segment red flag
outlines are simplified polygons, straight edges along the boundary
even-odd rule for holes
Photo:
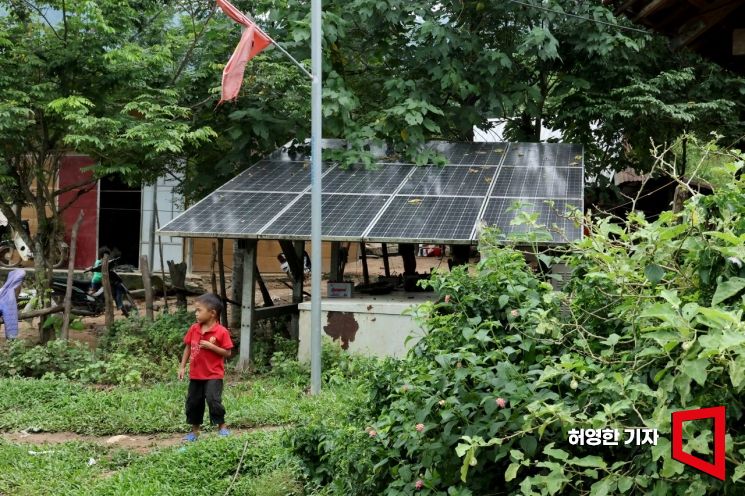
[[[225,67],[223,72],[222,83],[222,93],[220,103],[236,99],[241,86],[246,65],[248,61],[267,47],[272,41],[266,34],[247,17],[239,11],[227,0],[216,0],[223,12],[238,23],[245,27],[241,39]]]

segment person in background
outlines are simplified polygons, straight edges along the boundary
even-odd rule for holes
[[[17,299],[21,289],[21,285],[25,277],[26,273],[23,269],[16,269],[10,272],[5,283],[0,290],[0,314],[4,321],[5,333],[6,339],[15,339],[18,334],[18,316]]]
[[[90,286],[89,293],[94,295],[102,286],[102,280],[103,278],[101,270],[93,273]],[[109,255],[111,258],[111,252],[109,248],[104,246],[98,249],[98,258],[94,263],[93,267],[99,267],[102,263],[104,256]]]

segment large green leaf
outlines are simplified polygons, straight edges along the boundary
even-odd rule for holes
[[[733,277],[718,284],[716,291],[712,299],[712,305],[717,305],[730,298],[736,295],[745,288],[745,278]]]

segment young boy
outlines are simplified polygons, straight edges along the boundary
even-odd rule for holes
[[[190,360],[189,385],[185,408],[187,421],[192,427],[192,432],[184,437],[184,441],[196,441],[199,435],[206,403],[209,409],[211,424],[218,424],[219,436],[228,436],[230,433],[225,424],[225,409],[222,403],[222,396],[224,372],[224,360],[230,357],[233,345],[228,330],[217,322],[222,309],[222,303],[219,297],[209,292],[197,298],[195,306],[196,323],[190,327],[184,338],[185,347],[178,375],[180,380],[184,378],[186,363]]]

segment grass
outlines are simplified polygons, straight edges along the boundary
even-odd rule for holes
[[[283,436],[302,420],[336,417],[343,418],[360,399],[361,390],[353,383],[341,383],[326,387],[320,396],[305,395],[305,386],[282,378],[265,377],[227,385],[223,396],[231,427],[250,427],[266,425],[285,425],[285,429],[251,432],[224,438],[213,435],[202,436],[198,442],[182,446],[160,448],[145,454],[100,443],[70,442],[38,446],[0,441],[0,495],[201,495],[225,494],[228,489],[234,495],[288,496],[313,493],[304,483],[300,462],[283,441]],[[175,382],[135,388],[122,386],[105,388],[88,386],[64,380],[0,379],[0,431],[31,429],[52,432],[71,432],[90,435],[174,433],[186,431],[183,407],[187,382]],[[233,478],[239,464],[241,469],[234,482]]]
[[[0,431],[69,432],[102,438],[37,446],[0,440],[0,495],[203,495],[224,494],[274,496],[315,495],[313,485],[306,483],[300,461],[283,437],[294,432],[294,425],[329,418],[342,421],[366,399],[364,388],[351,369],[337,372],[317,397],[306,394],[306,371],[293,361],[279,362],[275,374],[243,380],[238,376],[226,383],[223,396],[229,426],[235,429],[279,425],[282,429],[244,432],[224,439],[208,432],[197,442],[182,446],[160,446],[147,454],[104,443],[106,437],[119,434],[141,435],[182,433],[188,430],[183,411],[188,381],[175,381],[139,386],[94,386],[59,378],[47,379],[0,378]],[[335,361],[326,364],[331,371]]]
[[[49,432],[71,432],[92,435],[139,434],[181,432],[186,429],[183,407],[187,385],[186,381],[138,387],[118,386],[104,389],[61,380],[0,379],[0,431],[15,431],[27,429]],[[227,412],[227,422],[234,427],[249,427],[292,424],[304,418],[342,409],[355,392],[352,388],[337,386],[326,388],[321,395],[314,397],[305,394],[303,386],[279,379],[268,377],[247,382],[225,385],[224,402]]]
[[[241,495],[286,496],[301,494],[303,488],[301,475],[297,462],[281,441],[281,432],[258,432],[229,438],[208,438],[184,447],[169,448],[146,455],[141,455],[86,443],[67,443],[59,445],[38,447],[0,442],[0,494],[27,495],[47,494],[60,495],[202,495],[225,494],[236,471],[245,445],[246,449],[239,475],[231,489],[231,494]],[[96,460],[95,464],[89,465],[90,458]]]

